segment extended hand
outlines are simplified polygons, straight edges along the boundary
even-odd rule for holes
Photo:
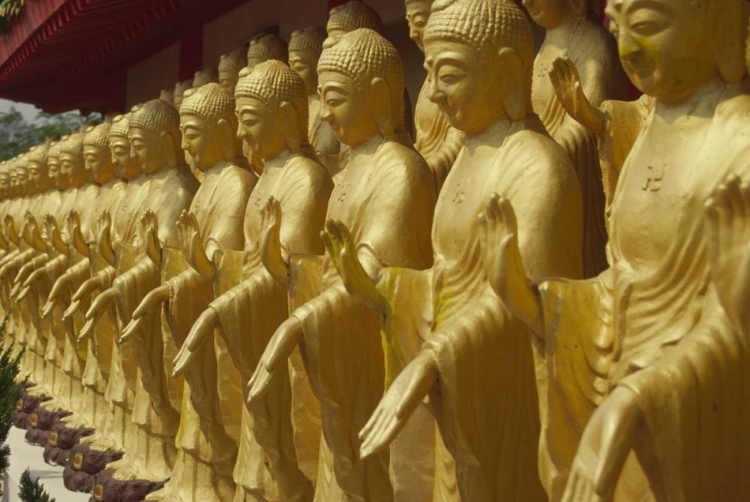
[[[80,216],[76,210],[71,210],[68,216],[68,223],[71,235],[71,239],[74,247],[81,255],[88,257],[90,252],[87,244],[81,230]]]
[[[726,313],[736,326],[746,333],[750,332],[750,314],[747,307],[750,300],[750,184],[742,184],[738,177],[732,176],[720,185],[706,204],[707,224],[707,245],[711,277],[715,285],[719,299]]]
[[[19,241],[19,237],[15,223],[14,218],[10,215],[6,215],[4,220],[6,232],[7,237],[13,242],[18,243]]]
[[[166,302],[169,298],[169,289],[168,285],[162,285],[153,290],[147,295],[133,313],[132,319],[124,330],[120,339],[120,343],[124,343],[130,339],[139,329],[145,318],[149,313],[158,308],[161,303]]]
[[[303,336],[302,326],[296,317],[289,317],[276,331],[265,350],[248,385],[249,392],[248,403],[255,401],[265,395],[273,379],[279,371],[287,371],[285,363]]]
[[[594,413],[585,429],[574,460],[562,502],[607,502],[611,500],[624,464],[633,446],[638,428],[643,420],[636,394],[628,388],[618,387],[611,393]]]
[[[208,310],[204,311],[194,324],[188,336],[179,351],[174,361],[174,365],[173,376],[176,377],[183,373],[190,365],[193,361],[195,356],[195,351],[212,335],[215,328],[219,326],[219,321],[218,317],[213,309],[209,308]]]
[[[73,295],[71,304],[63,314],[63,318],[67,319],[76,313],[80,307],[82,299],[90,297],[95,291],[100,290],[103,286],[101,277],[97,275],[86,280]]]
[[[140,221],[141,225],[141,233],[146,255],[150,258],[152,262],[158,266],[161,264],[161,245],[158,239],[158,219],[153,211],[149,210],[145,212]]]
[[[346,288],[372,308],[381,312],[386,312],[387,302],[377,289],[375,284],[369,276],[360,262],[354,240],[348,229],[342,222],[329,219],[326,223],[326,230],[320,233],[329,256],[342,279]]]
[[[485,267],[490,285],[508,308],[535,331],[540,332],[542,328],[541,308],[538,299],[526,274],[519,248],[517,223],[515,213],[509,201],[493,193],[480,219],[480,237]]]
[[[365,426],[359,433],[359,437],[363,442],[360,448],[360,458],[364,459],[386,448],[395,438],[403,428],[410,417],[438,380],[437,364],[433,352],[429,350],[424,350],[408,364],[395,380],[382,399]]]
[[[201,234],[199,224],[195,215],[184,210],[178,222],[178,233],[184,255],[193,269],[204,277],[209,277],[213,276],[213,265],[210,259],[208,258]]]
[[[98,223],[97,243],[99,252],[106,262],[112,266],[116,266],[115,259],[115,254],[111,236],[111,229],[112,223],[111,216],[108,210],[104,210],[100,216]]]
[[[271,196],[262,209],[262,225],[261,256],[263,263],[270,274],[281,284],[287,288],[289,281],[289,267],[283,257],[280,239],[280,233],[282,213],[280,203]]]
[[[113,288],[111,288],[98,295],[85,315],[87,321],[79,335],[79,342],[92,335],[94,328],[105,312],[106,307],[114,302],[117,296],[117,291]]]
[[[47,229],[48,237],[51,241],[53,246],[58,253],[62,254],[66,254],[68,250],[67,246],[63,240],[61,234],[59,227],[55,218],[53,215],[48,214],[45,218],[45,224]]]
[[[47,301],[44,306],[41,314],[43,318],[47,318],[50,315],[56,304],[59,296],[62,291],[72,280],[72,275],[66,273],[57,279],[50,293]]]
[[[601,134],[605,127],[605,120],[603,114],[589,102],[582,88],[580,76],[574,63],[569,58],[557,58],[553,63],[553,67],[548,74],[559,101],[567,113],[575,120],[595,134]]]

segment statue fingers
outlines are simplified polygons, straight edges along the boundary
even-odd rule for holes
[[[248,404],[256,402],[268,392],[268,388],[274,375],[274,372],[270,370],[264,365],[258,365],[249,385],[251,386],[248,397]]]
[[[50,299],[45,304],[41,312],[41,317],[47,319],[51,314],[56,302],[54,300]]]
[[[75,299],[65,311],[62,316],[64,320],[66,320],[70,318],[79,310],[81,303],[80,301],[76,300]]]
[[[174,361],[173,377],[177,377],[181,375],[192,363],[194,359],[194,352],[187,347],[187,344],[184,344],[181,348],[176,357]]]
[[[143,320],[143,317],[136,318],[134,317],[128,324],[123,331],[123,332],[119,339],[119,343],[122,344],[126,343],[131,340],[137,331],[138,331]]]
[[[403,424],[392,414],[388,413],[381,416],[375,427],[360,447],[360,458],[365,459],[383,450],[393,441],[403,427]]]

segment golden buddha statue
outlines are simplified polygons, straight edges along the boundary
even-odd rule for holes
[[[335,7],[330,10],[326,28],[327,33],[329,37],[339,37],[354,30],[362,28],[370,29],[382,35],[384,27],[382,19],[378,13],[370,6],[360,0],[351,0],[346,3]]]
[[[653,107],[654,99],[644,93],[638,100],[630,101],[604,100],[598,108],[592,104],[584,93],[578,71],[574,63],[566,57],[559,57],[554,62],[549,75],[559,102],[570,116],[595,135],[597,141],[604,193],[606,201],[605,222],[608,218],[615,190],[623,164],[645,124]]]
[[[581,76],[581,91],[594,106],[598,107],[605,100],[626,98],[626,79],[619,62],[614,40],[591,15],[589,2],[585,0],[524,0],[523,4],[534,22],[546,30],[544,41],[535,59],[532,86],[532,105],[550,134],[568,153],[576,168],[582,192],[584,213],[584,277],[593,277],[606,268],[605,246],[607,241],[607,234],[604,222],[605,201],[602,183],[602,176],[595,137],[568,114],[556,94],[549,74],[557,58],[564,57],[571,61]]]
[[[189,79],[177,83],[174,88],[173,95],[173,99],[172,104],[176,110],[179,110],[183,100],[184,92],[192,88],[193,83],[193,79]]]
[[[533,231],[520,236],[524,262],[530,264],[534,278],[554,273],[573,278],[582,276],[581,197],[575,172],[563,149],[549,137],[531,108],[532,30],[522,11],[510,0],[459,0],[435,3],[424,33],[426,63],[434,99],[454,127],[465,134],[465,142],[440,192],[432,231],[433,267],[427,271],[387,268],[371,281],[353,253],[348,227],[338,222],[328,222],[329,254],[339,257],[337,265],[347,287],[384,315],[389,389],[361,433],[364,459],[386,447],[403,430],[428,395],[441,435],[437,442],[436,497],[466,500],[545,500],[537,469],[539,415],[532,348],[524,338],[526,327],[509,313],[494,294],[483,266],[477,218],[494,192],[503,194],[519,208],[518,215]]]
[[[462,145],[464,135],[459,131],[451,127],[445,114],[441,112],[439,106],[430,99],[431,93],[430,82],[428,78],[423,85],[416,103],[415,114],[416,149],[425,158],[434,174],[437,192],[439,192],[446,177],[455,160],[456,156]],[[423,37],[425,28],[430,16],[431,6],[434,0],[405,0],[406,14],[410,37],[424,53]]]
[[[227,92],[233,95],[239,77],[239,73],[243,68],[247,66],[247,57],[244,50],[240,49],[221,55],[218,67],[218,81]]]
[[[320,160],[332,176],[338,172],[340,167],[338,160],[340,145],[329,125],[322,122],[320,118],[321,110],[321,104],[318,92],[318,81],[317,66],[326,36],[326,30],[316,27],[309,27],[292,32],[289,46],[289,65],[298,73],[305,83],[307,91],[309,108],[309,134],[310,142]]]
[[[269,60],[276,60],[284,62],[288,62],[288,50],[286,42],[277,35],[273,34],[266,34],[250,41],[247,52],[247,66],[251,68],[256,65]]]
[[[217,330],[225,342],[242,377],[242,384],[245,388],[271,336],[288,315],[287,290],[263,266],[261,254],[265,218],[270,217],[269,208],[274,207],[274,214],[281,218],[277,229],[280,249],[286,257],[295,254],[320,254],[324,250],[318,234],[323,227],[327,203],[333,186],[330,176],[316,160],[308,141],[308,103],[306,84],[294,71],[281,62],[272,60],[259,64],[240,80],[235,91],[240,136],[263,163],[263,170],[245,211],[244,228],[245,242],[244,251],[222,250],[225,281],[232,287],[211,303],[194,324],[176,359],[175,372],[180,373],[193,366],[200,349]],[[240,448],[234,475],[238,490],[237,500],[312,500],[318,471],[301,463],[294,446],[307,446],[288,440],[294,436],[291,420],[291,392],[289,379],[281,377],[268,402],[272,416],[281,420],[270,423],[251,420],[248,410],[244,410]],[[301,454],[317,466],[317,442]],[[268,478],[264,461],[268,463],[273,478]]]
[[[393,456],[395,479],[390,481],[387,452],[365,460],[360,459],[358,433],[382,396],[386,376],[379,316],[346,290],[329,256],[284,258],[275,240],[267,239],[261,255],[270,273],[289,286],[296,301],[294,312],[274,333],[250,382],[249,399],[255,420],[281,420],[267,415],[269,392],[287,372],[286,361],[298,345],[315,395],[319,398],[323,436],[320,446],[320,471],[315,493],[318,500],[419,500],[405,495],[413,485],[432,481],[432,467],[405,460],[405,451]],[[318,68],[322,108],[321,119],[330,125],[340,142],[351,149],[347,168],[338,175],[338,181],[329,202],[327,217],[343,221],[352,230],[358,255],[365,263],[367,274],[374,278],[384,266],[428,267],[431,262],[430,227],[435,200],[434,185],[428,166],[410,145],[396,139],[396,131],[403,130],[404,104],[404,78],[401,57],[390,43],[372,30],[360,29],[333,39],[321,55]],[[265,233],[272,233],[275,217],[267,220]]]
[[[159,99],[165,101],[171,105],[174,106],[174,88],[170,88],[166,89],[162,89],[160,92]]]
[[[195,73],[192,84],[192,88],[196,88],[211,83],[218,81],[218,73],[217,68],[209,68],[200,70]],[[184,92],[183,94],[183,101],[184,99]]]
[[[166,102],[156,99],[134,109],[129,116],[127,132],[131,147],[131,155],[136,158],[147,177],[138,194],[139,207],[126,198],[128,208],[118,207],[118,212],[130,213],[129,224],[122,224],[123,232],[111,227],[110,232],[118,235],[117,272],[111,287],[96,297],[86,315],[88,321],[80,333],[81,338],[90,337],[101,319],[113,304],[117,307],[118,329],[123,329],[143,297],[161,282],[160,262],[165,249],[179,247],[176,223],[181,213],[188,208],[196,188],[196,181],[183,161],[178,112]],[[125,446],[126,454],[115,466],[114,481],[143,480],[162,482],[170,476],[176,455],[174,440],[179,421],[179,397],[169,393],[175,388],[166,381],[163,353],[169,342],[163,339],[158,315],[150,315],[142,327],[137,343],[131,343],[129,348],[121,347],[119,357],[126,374],[118,379],[119,387],[110,392],[110,400],[127,408],[132,386],[136,392],[132,400],[132,420],[136,428]],[[128,381],[130,375],[126,368],[130,349],[137,366],[135,382]],[[105,233],[99,247],[112,247],[107,238]],[[124,153],[123,148],[112,149],[115,156]]]
[[[727,215],[726,206],[742,200],[740,179],[747,183],[747,139],[735,133],[747,125],[749,101],[742,79],[746,72],[744,57],[747,26],[743,0],[698,1],[662,0],[648,3],[624,0],[606,7],[617,37],[623,66],[635,86],[655,100],[651,112],[623,167],[613,199],[609,223],[611,267],[596,278],[584,282],[553,280],[531,283],[518,256],[515,235],[524,228],[513,219],[513,207],[505,201],[495,201],[486,209],[486,262],[491,282],[506,306],[530,326],[539,362],[539,378],[546,383],[542,407],[543,445],[540,471],[551,500],[743,500],[750,491],[747,478],[748,454],[746,409],[749,345],[732,306],[747,285],[735,290],[735,275],[745,281],[736,256],[728,274],[716,249],[732,250],[731,241],[716,242],[715,221]]]
[[[188,211],[182,212],[178,224],[182,254],[163,249],[161,259],[162,278],[161,285],[151,290],[133,313],[133,319],[122,335],[122,341],[133,339],[135,346],[156,335],[148,331],[147,319],[163,302],[168,302],[165,312],[163,371],[171,376],[173,360],[199,314],[207,308],[214,297],[213,285],[215,272],[214,257],[219,249],[238,250],[243,248],[242,221],[247,201],[256,181],[251,171],[234,163],[240,148],[235,132],[237,120],[234,111],[234,101],[221,85],[212,83],[186,92],[180,111],[180,127],[182,134],[182,146],[203,174],[203,180]],[[231,500],[235,493],[232,471],[236,458],[241,406],[237,406],[241,395],[239,387],[226,386],[228,367],[222,361],[232,364],[226,350],[207,346],[200,352],[196,367],[185,373],[185,391],[170,388],[176,383],[182,384],[182,379],[167,379],[170,398],[181,395],[181,401],[172,404],[180,406],[180,424],[176,435],[177,457],[168,482],[163,490],[150,497],[166,500]]]

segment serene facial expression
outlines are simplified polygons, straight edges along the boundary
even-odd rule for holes
[[[56,186],[59,184],[60,172],[60,162],[58,157],[48,156],[47,161],[48,175],[53,185]]]
[[[683,99],[717,76],[716,67],[708,34],[705,25],[705,1],[700,5],[693,5],[689,0],[610,0],[605,13],[611,18],[610,29],[618,42],[619,53],[624,68],[630,79],[639,90],[660,100],[673,101]]]
[[[406,17],[409,27],[409,36],[417,45],[424,52],[423,36],[425,27],[430,16],[430,6],[428,2],[414,1],[406,3]]]
[[[181,114],[180,119],[180,128],[182,135],[182,148],[193,162],[195,167],[201,170],[208,169],[222,160],[222,146],[216,134],[216,126],[211,127],[203,118],[195,115],[185,114]]]
[[[109,136],[109,143],[112,163],[119,172],[125,172],[130,164],[134,163],[134,159],[131,158],[130,153],[130,143],[128,138],[120,136]]]
[[[131,157],[137,160],[145,173],[152,173],[157,171],[162,167],[161,162],[162,157],[159,153],[160,145],[156,134],[140,128],[130,127],[128,134],[130,142],[130,151]]]
[[[74,155],[69,153],[60,153],[60,180],[61,186],[69,187],[73,184],[73,180],[75,176],[76,166],[77,163]]]
[[[322,121],[327,122],[340,142],[351,147],[357,147],[378,133],[377,127],[371,113],[371,98],[369,90],[360,88],[350,77],[336,72],[325,71],[319,74],[319,93],[321,101],[321,110],[320,117]]]
[[[297,50],[289,52],[289,66],[298,73],[304,82],[309,92],[315,92],[317,85],[317,62],[311,54],[303,51],[295,51]]]
[[[43,169],[40,163],[35,161],[28,161],[27,164],[28,175],[30,186],[33,186],[34,188],[38,188],[41,182],[42,170]]]
[[[238,79],[238,74],[234,71],[219,69],[219,84],[229,93],[233,95]]]
[[[263,160],[271,159],[287,148],[282,127],[282,118],[277,109],[257,99],[248,97],[239,97],[236,101],[236,111],[238,119],[238,128],[237,135],[247,146],[254,155]]]
[[[471,49],[463,45],[449,42],[432,41],[425,44],[425,65],[430,83],[430,100],[437,104],[446,115],[453,127],[470,135],[480,132],[504,117],[501,101],[497,96],[502,78],[515,78],[498,71],[497,65],[487,64]]]
[[[573,14],[570,0],[523,0],[522,4],[536,24],[546,29],[551,29],[556,27]]]
[[[7,174],[3,173],[4,174],[0,174],[0,192],[4,194],[8,194],[10,187],[10,182],[9,177]]]
[[[104,164],[103,153],[100,148],[92,145],[84,145],[84,157],[86,169],[90,172],[96,182],[97,181],[100,173],[104,168]]]

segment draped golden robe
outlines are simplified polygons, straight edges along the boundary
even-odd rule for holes
[[[688,165],[675,166],[681,173],[679,201],[672,215],[662,215],[675,221],[668,235],[659,235],[659,240],[670,243],[664,256],[655,264],[642,264],[633,253],[627,214],[635,209],[623,203],[623,187],[639,181],[632,178],[639,167],[628,159],[623,168],[613,202],[610,224],[612,267],[597,278],[583,282],[547,281],[539,285],[544,308],[546,354],[540,354],[548,380],[547,413],[542,415],[547,443],[555,446],[544,461],[552,468],[552,476],[545,480],[553,500],[559,500],[584,427],[591,414],[617,384],[634,390],[648,426],[645,450],[627,460],[614,500],[669,500],[673,501],[746,500],[750,495],[750,481],[746,475],[750,464],[750,436],[747,406],[750,395],[748,359],[750,352],[747,339],[730,325],[718,302],[709,276],[704,225],[704,203],[721,180],[731,173],[750,180],[748,138],[736,132],[746,128],[750,99],[735,87],[726,87],[718,104],[703,112],[710,123],[696,155]],[[643,135],[635,143],[630,159],[643,146]],[[643,469],[642,462],[656,462]]]
[[[319,400],[324,440],[320,445],[320,473],[317,486],[316,500],[328,500],[319,495],[323,485],[333,482],[329,473],[332,461],[336,484],[347,494],[349,500],[369,501],[392,500],[402,485],[397,472],[393,487],[389,475],[389,453],[383,453],[363,461],[359,459],[360,440],[358,434],[373,412],[383,394],[385,374],[379,316],[347,291],[327,256],[319,267],[312,263],[294,265],[298,272],[292,296],[301,300],[318,294],[291,314],[301,323],[304,334],[303,356],[312,388]],[[428,234],[435,200],[433,177],[430,170],[411,148],[395,140],[385,140],[372,155],[359,154],[350,159],[346,169],[337,175],[335,188],[329,202],[327,217],[342,221],[350,230],[365,268],[373,274],[385,266],[401,266],[422,269],[430,265],[432,252]],[[418,480],[402,480],[407,485]],[[296,410],[294,416],[305,415]]]
[[[280,238],[284,255],[323,252],[323,246],[319,234],[323,227],[327,204],[332,188],[331,178],[317,162],[304,157],[290,159],[284,167],[265,167],[246,207],[244,226],[245,243],[243,252],[224,251],[222,261],[226,276],[233,276],[233,287],[214,300],[210,307],[219,318],[221,334],[226,343],[235,365],[240,371],[243,395],[246,399],[247,385],[270,338],[289,313],[286,290],[269,274],[261,262],[260,251],[262,232],[261,210],[270,196],[279,201],[282,211]],[[260,415],[255,421],[243,406],[241,441],[234,477],[238,485],[238,500],[244,500],[246,495],[263,500],[276,500],[280,492],[280,500],[302,500],[306,491],[311,494],[316,477],[316,468],[304,470],[297,457],[296,442],[289,441],[293,436],[291,417],[291,386],[285,374],[273,384],[265,405],[272,420]],[[269,483],[267,469],[271,471],[274,482]]]
[[[553,271],[572,277],[581,276],[581,200],[575,173],[565,154],[544,132],[538,120],[528,119],[466,141],[442,189],[436,210],[432,236],[436,264],[427,272],[387,269],[381,275],[390,307],[386,317],[386,335],[393,347],[390,359],[395,367],[394,374],[410,359],[404,355],[420,350],[433,352],[440,375],[438,387],[429,398],[440,432],[436,470],[435,500],[460,500],[473,501],[545,501],[537,470],[539,415],[532,352],[527,328],[506,310],[488,284],[479,246],[477,219],[493,192],[510,199],[519,220],[519,243],[525,266],[533,276],[543,276]],[[445,447],[456,461],[453,472]]]

